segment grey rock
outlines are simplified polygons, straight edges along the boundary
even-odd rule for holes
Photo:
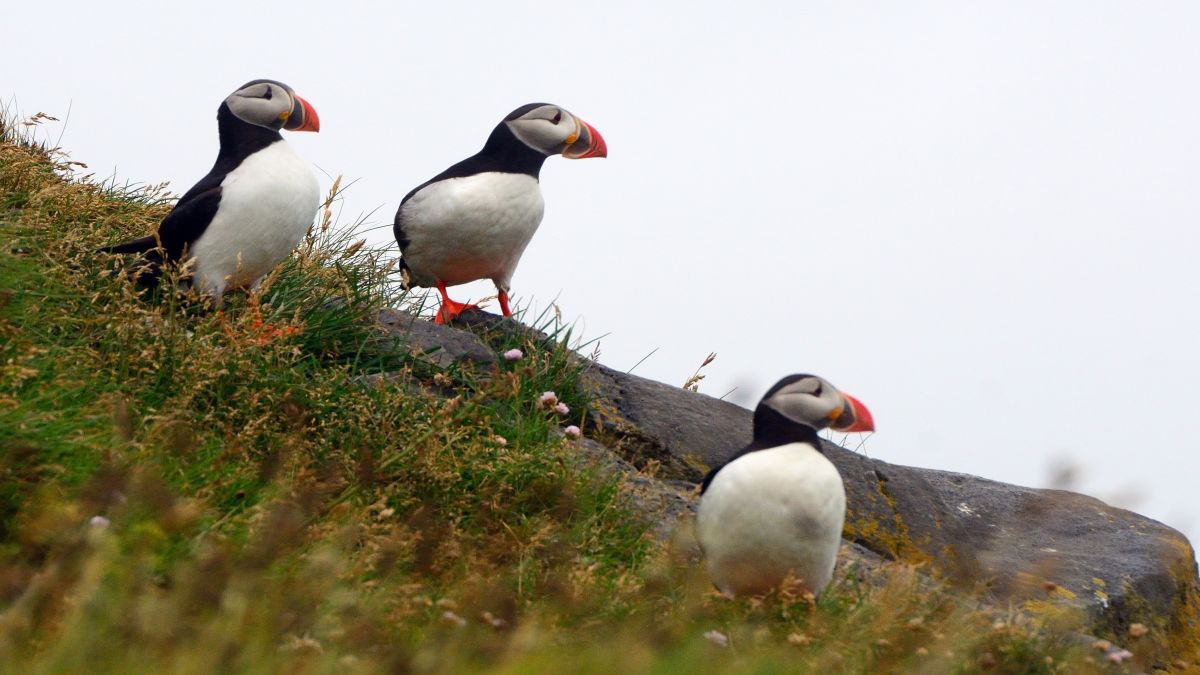
[[[660,465],[659,476],[697,482],[709,468],[724,461],[730,453],[749,442],[751,430],[750,417],[744,408],[694,392],[617,371],[597,363],[590,363],[583,376],[584,386],[595,399],[593,407],[599,429],[609,434],[615,450],[640,467],[652,461]]]
[[[680,524],[694,515],[697,498],[695,485],[684,481],[665,481],[640,473],[637,468],[597,441],[586,437],[574,442],[581,459],[594,466],[621,477],[623,495],[634,510],[646,516],[653,523],[652,534],[661,541],[667,541],[674,537]]]
[[[385,333],[398,339],[415,355],[434,366],[445,368],[457,363],[470,363],[487,364],[497,361],[496,353],[472,333],[439,325],[398,310],[388,309],[379,314],[379,323]]]

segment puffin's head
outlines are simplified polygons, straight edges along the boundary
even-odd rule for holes
[[[605,141],[596,129],[566,110],[555,105],[543,103],[531,103],[514,110],[502,122],[521,142],[546,155],[562,154],[565,158],[576,159],[592,157],[606,157],[607,151]]]
[[[319,131],[319,119],[315,110],[308,102],[299,96],[287,85],[277,81],[266,79],[258,79],[247,83],[228,96],[225,101],[232,113],[238,118],[248,123],[275,130],[284,129],[296,131]]]
[[[859,401],[847,394],[842,393],[826,380],[818,376],[806,374],[797,374],[785,377],[775,384],[762,398],[759,405],[768,407],[795,422],[807,425],[818,430],[828,427],[839,431],[850,432],[865,432],[874,431],[873,418],[868,409]]]

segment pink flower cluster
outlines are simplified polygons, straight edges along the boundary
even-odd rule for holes
[[[546,391],[539,397],[538,402],[539,407],[551,410],[561,415],[566,415],[570,413],[570,408],[564,403],[559,401],[556,395],[553,391]]]

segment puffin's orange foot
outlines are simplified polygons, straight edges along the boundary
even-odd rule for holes
[[[446,298],[443,302],[434,320],[435,324],[443,325],[449,323],[460,314],[464,311],[471,309],[480,309],[477,305],[466,303],[460,303]]]

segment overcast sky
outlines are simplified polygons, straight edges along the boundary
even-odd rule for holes
[[[479,148],[500,117],[527,101],[559,103],[597,127],[608,142],[608,160],[549,159],[541,174],[547,214],[513,279],[514,298],[541,308],[554,299],[587,337],[600,337],[603,363],[627,370],[653,350],[635,373],[681,385],[711,350],[717,352],[701,391],[751,405],[779,376],[803,370],[820,374],[868,404],[880,429],[864,446],[870,457],[1041,487],[1061,464],[1079,469],[1074,488],[1155,517],[1200,538],[1196,385],[1200,374],[1200,204],[1200,4],[1189,2],[864,3],[824,2],[523,3],[315,3],[284,3],[19,3],[6,9],[0,94],[28,115],[41,110],[70,121],[43,130],[98,174],[136,182],[168,181],[181,193],[209,170],[217,149],[215,108],[246,80],[267,76],[287,82],[319,110],[322,132],[287,136],[322,172],[358,180],[346,194],[344,220],[374,210],[375,242],[392,241],[390,224],[399,201],[411,188]],[[456,300],[492,293],[488,283],[455,288]]]

